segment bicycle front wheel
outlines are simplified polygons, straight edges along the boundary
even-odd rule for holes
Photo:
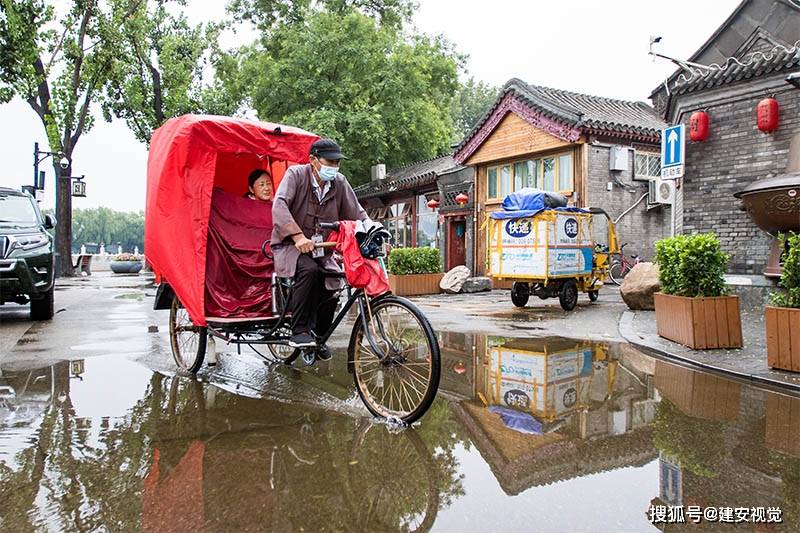
[[[394,296],[388,296],[371,305],[371,316],[367,316],[367,325],[370,330],[369,334],[377,351],[371,345],[360,318],[356,320],[351,337],[349,349],[349,362],[358,394],[372,415],[387,418],[397,418],[408,424],[420,418],[431,405],[437,392],[440,378],[440,349],[432,327],[422,312],[408,300]]]

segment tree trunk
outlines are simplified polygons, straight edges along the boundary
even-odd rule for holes
[[[55,230],[56,256],[56,273],[61,276],[70,277],[74,275],[74,271],[71,256],[72,234],[72,208],[71,185],[71,165],[66,169],[62,169],[58,158],[54,158],[53,165],[56,177],[56,216],[57,222]]]

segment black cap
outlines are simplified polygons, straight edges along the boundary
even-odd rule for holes
[[[342,153],[339,145],[333,139],[324,138],[314,142],[311,146],[310,151],[310,155],[325,158],[331,160],[335,160],[348,159]]]

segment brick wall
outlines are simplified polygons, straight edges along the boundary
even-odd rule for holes
[[[784,74],[764,83],[760,82],[756,90],[751,83],[738,84],[726,89],[696,93],[681,98],[675,120],[687,123],[692,111],[704,108],[710,115],[710,136],[705,142],[687,143],[687,166],[682,188],[683,211],[678,226],[683,233],[714,232],[718,235],[724,248],[732,256],[728,272],[740,274],[761,274],[773,239],[754,225],[746,213],[738,209],[739,202],[732,195],[757,179],[774,176],[785,171],[789,143],[792,135],[800,132],[800,91],[790,88],[783,80]],[[778,130],[770,134],[764,134],[757,129],[755,120],[757,103],[768,94],[773,94],[780,104],[780,118]]]
[[[603,208],[614,220],[648,191],[647,182],[633,180],[634,162],[634,150],[628,150],[628,171],[609,171],[610,146],[604,145],[590,145],[588,157],[588,206]],[[646,198],[619,222],[617,228],[620,244],[627,242],[626,255],[636,254],[647,260],[651,260],[654,255],[653,242],[670,235],[670,208],[666,206],[648,210]],[[607,190],[607,182],[614,183],[612,190]],[[616,184],[614,176],[623,185]]]

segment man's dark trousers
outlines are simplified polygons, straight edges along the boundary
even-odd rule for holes
[[[306,333],[312,331],[318,335],[322,335],[326,333],[332,322],[338,299],[333,298],[334,292],[326,289],[322,266],[306,254],[301,254],[297,261],[291,300],[289,308],[293,314],[293,334]]]

